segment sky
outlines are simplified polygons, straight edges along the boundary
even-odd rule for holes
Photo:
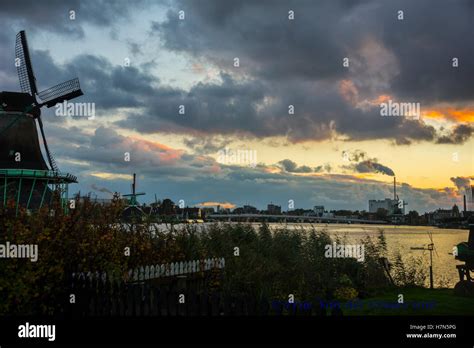
[[[124,1],[2,0],[0,8],[0,90],[20,91],[14,60],[15,34],[21,30],[26,30],[39,91],[74,77],[79,77],[84,95],[72,102],[94,104],[95,118],[85,115],[57,116],[56,108],[43,109],[42,117],[49,146],[61,170],[76,175],[80,183],[70,186],[70,191],[110,199],[112,192],[130,193],[131,174],[137,172],[139,190],[147,193],[138,200],[145,202],[166,198],[192,206],[238,206],[249,204],[264,209],[269,202],[279,205],[286,211],[290,200],[296,209],[323,205],[328,209],[368,210],[368,200],[393,197],[393,176],[397,177],[397,195],[408,204],[406,209],[424,212],[462,204],[462,197],[474,178],[474,82],[474,45],[471,28],[474,24],[474,1],[409,1],[343,0],[311,1],[228,0]],[[382,105],[412,103],[420,108],[418,113],[382,115]]]

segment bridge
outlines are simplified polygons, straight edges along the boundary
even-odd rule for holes
[[[370,224],[385,224],[388,222],[381,220],[369,220],[353,218],[337,217],[325,217],[311,216],[289,215],[256,214],[211,214],[206,216],[207,219],[234,221],[245,222],[282,222],[293,221],[301,223],[307,222],[318,223],[347,223]]]

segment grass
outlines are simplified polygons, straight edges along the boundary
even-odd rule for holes
[[[372,298],[361,300],[354,302],[359,305],[351,308],[350,302],[340,305],[345,315],[441,315],[474,315],[474,298],[460,297],[454,295],[454,290],[445,288],[439,289],[430,289],[415,287],[403,288],[390,290]],[[399,293],[403,295],[405,308],[400,304],[398,304]],[[392,307],[399,305],[400,309]],[[423,305],[415,308],[417,304]]]

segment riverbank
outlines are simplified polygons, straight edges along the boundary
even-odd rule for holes
[[[470,316],[474,315],[474,298],[461,297],[454,295],[454,290],[445,288],[441,289],[431,289],[415,287],[407,287],[405,288],[391,289],[379,295],[365,299],[341,304],[341,308],[345,316],[364,315],[387,315],[391,316],[410,315],[428,316],[439,315],[461,315]],[[403,295],[403,303],[399,303],[399,295]]]

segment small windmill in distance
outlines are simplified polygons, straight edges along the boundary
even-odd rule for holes
[[[430,264],[429,268],[430,282],[430,289],[434,289],[433,282],[434,284],[433,273],[433,256],[432,258],[433,251],[435,252],[437,257],[439,257],[439,256],[435,248],[435,243],[434,245],[432,233],[433,232],[429,231],[427,233],[430,239],[431,244],[429,244],[425,247],[412,247],[409,249],[414,250],[428,250],[430,253]]]
[[[129,197],[129,204],[124,210],[122,214],[122,218],[127,221],[133,222],[137,222],[142,221],[145,214],[142,209],[138,205],[137,196],[146,195],[143,192],[139,193],[136,192],[136,173],[133,173],[132,192],[131,194],[125,194],[121,196],[125,197]]]

